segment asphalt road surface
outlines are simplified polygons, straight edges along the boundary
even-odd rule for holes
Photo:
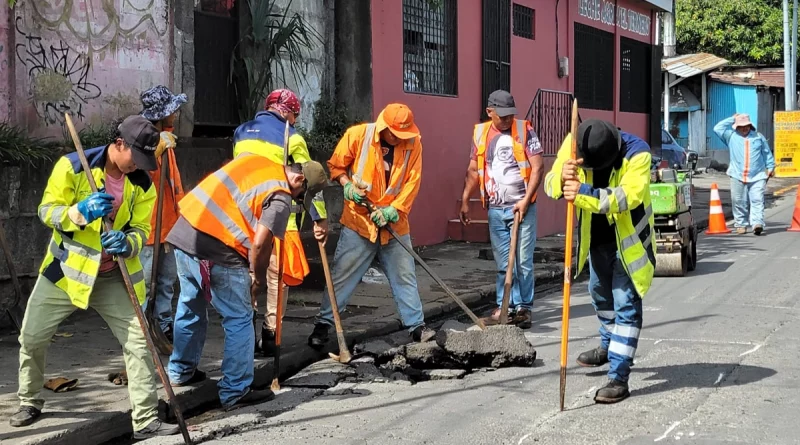
[[[633,396],[618,405],[595,405],[592,399],[595,390],[605,383],[607,367],[595,369],[578,368],[573,359],[582,351],[595,346],[598,325],[584,283],[577,285],[572,300],[566,411],[558,412],[559,386],[560,295],[553,294],[537,299],[534,326],[527,334],[541,357],[538,366],[472,374],[461,380],[425,382],[410,386],[387,383],[362,384],[345,396],[326,395],[309,400],[279,414],[262,412],[258,420],[206,444],[275,444],[298,443],[320,445],[359,444],[636,444],[655,443],[730,444],[800,444],[797,427],[800,410],[800,307],[797,302],[800,291],[800,233],[786,232],[795,200],[792,194],[767,211],[766,235],[701,237],[697,270],[684,278],[657,278],[645,301],[645,323],[630,382]]]

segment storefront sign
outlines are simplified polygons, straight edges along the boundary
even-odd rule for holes
[[[578,0],[579,6],[579,15],[611,26],[615,25],[621,29],[626,30],[644,36],[650,36],[651,18],[647,15],[645,15],[621,6],[615,7],[613,2],[602,0]]]
[[[790,111],[786,112],[774,112],[774,136],[775,140],[774,155],[776,164],[775,173],[775,177],[800,177],[800,111]]]

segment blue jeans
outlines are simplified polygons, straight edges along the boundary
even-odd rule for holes
[[[764,197],[766,185],[766,180],[762,180],[746,183],[731,177],[731,196],[735,227],[748,227],[748,221],[751,227],[758,225],[765,226],[764,221]]]
[[[212,305],[222,317],[222,325],[225,334],[223,359],[221,369],[224,377],[218,382],[220,400],[224,408],[232,406],[249,391],[254,376],[254,366],[252,352],[255,346],[255,336],[252,322],[253,312],[250,295],[250,276],[247,268],[243,267],[232,268],[214,265],[211,270],[211,280]],[[207,302],[201,292],[201,280],[199,259],[175,248],[175,255],[181,290],[175,318],[173,352],[168,367],[169,379],[174,383],[182,383],[191,378],[199,363],[206,337],[208,320],[207,311]]]
[[[536,207],[535,203],[528,207],[527,213],[520,223],[517,243],[517,247],[509,307],[516,309],[524,308],[528,310],[532,309],[534,298],[534,254],[536,238]],[[499,308],[502,304],[505,278],[510,248],[511,235],[514,219],[513,207],[488,209],[488,220],[491,244],[497,268],[496,288],[497,302]]]
[[[638,340],[643,321],[642,301],[624,268],[615,244],[591,247],[589,256],[590,272],[589,289],[600,324],[601,347],[607,350],[610,363],[608,377],[627,383],[638,344]]]
[[[379,246],[379,240],[373,243],[347,227],[343,227],[336,248],[331,274],[338,307],[340,313],[344,310],[354,291],[377,254],[390,285],[392,292],[402,323],[410,331],[424,324],[424,318],[421,300],[418,291],[414,258],[395,239],[391,239],[388,244]],[[326,287],[316,323],[323,323],[330,326],[334,324],[332,311]],[[406,245],[411,246],[410,235],[405,235],[400,237]]]
[[[172,246],[165,250],[166,244],[161,244],[161,251],[159,255],[159,268],[157,278],[156,292],[154,314],[163,332],[173,329],[172,301],[174,294],[174,286],[177,276],[177,268],[175,260],[174,249]],[[142,265],[148,297],[150,292],[154,246],[144,246],[139,256]],[[146,310],[148,300],[143,306],[143,310]]]

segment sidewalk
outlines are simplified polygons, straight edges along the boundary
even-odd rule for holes
[[[125,387],[116,386],[106,380],[107,373],[123,369],[121,349],[102,320],[94,311],[74,313],[60,328],[49,351],[46,378],[61,376],[80,379],[79,389],[59,395],[43,389],[43,395],[48,401],[43,418],[31,427],[16,429],[9,426],[6,419],[16,410],[18,347],[15,334],[5,332],[0,338],[0,442],[18,444],[99,444],[130,432],[129,404]],[[474,307],[494,301],[494,261],[479,258],[479,252],[490,247],[483,244],[445,243],[420,249],[420,255],[467,304]],[[337,349],[334,337],[325,351],[317,352],[307,347],[306,343],[322,294],[319,289],[291,289],[285,320],[281,376],[285,378]],[[363,339],[387,334],[402,329],[388,285],[361,283],[342,318],[349,345]],[[558,286],[563,274],[563,236],[555,235],[537,240],[536,267],[537,290],[552,285]],[[421,267],[417,267],[419,287],[427,320],[460,310]],[[205,411],[218,403],[215,381],[209,380],[194,388],[175,388],[181,407],[188,416]],[[708,189],[713,181],[719,185],[726,214],[730,213],[727,177],[704,175],[696,178],[695,217],[701,229],[705,227],[708,216]],[[222,355],[222,333],[219,315],[210,310],[209,331],[201,367],[213,379],[220,378],[219,366]],[[257,358],[256,363],[256,384],[268,384],[272,378],[272,359]],[[796,180],[770,180],[770,193],[796,184]]]

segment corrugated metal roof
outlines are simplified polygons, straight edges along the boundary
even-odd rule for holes
[[[695,53],[697,54],[682,55],[667,59],[662,59],[662,71],[666,71],[679,77],[690,77],[716,69],[727,64],[727,60],[708,53]]]
[[[763,86],[767,87],[784,88],[784,72],[783,68],[744,68],[734,70],[711,73],[710,76],[713,80],[720,82],[736,85]]]

